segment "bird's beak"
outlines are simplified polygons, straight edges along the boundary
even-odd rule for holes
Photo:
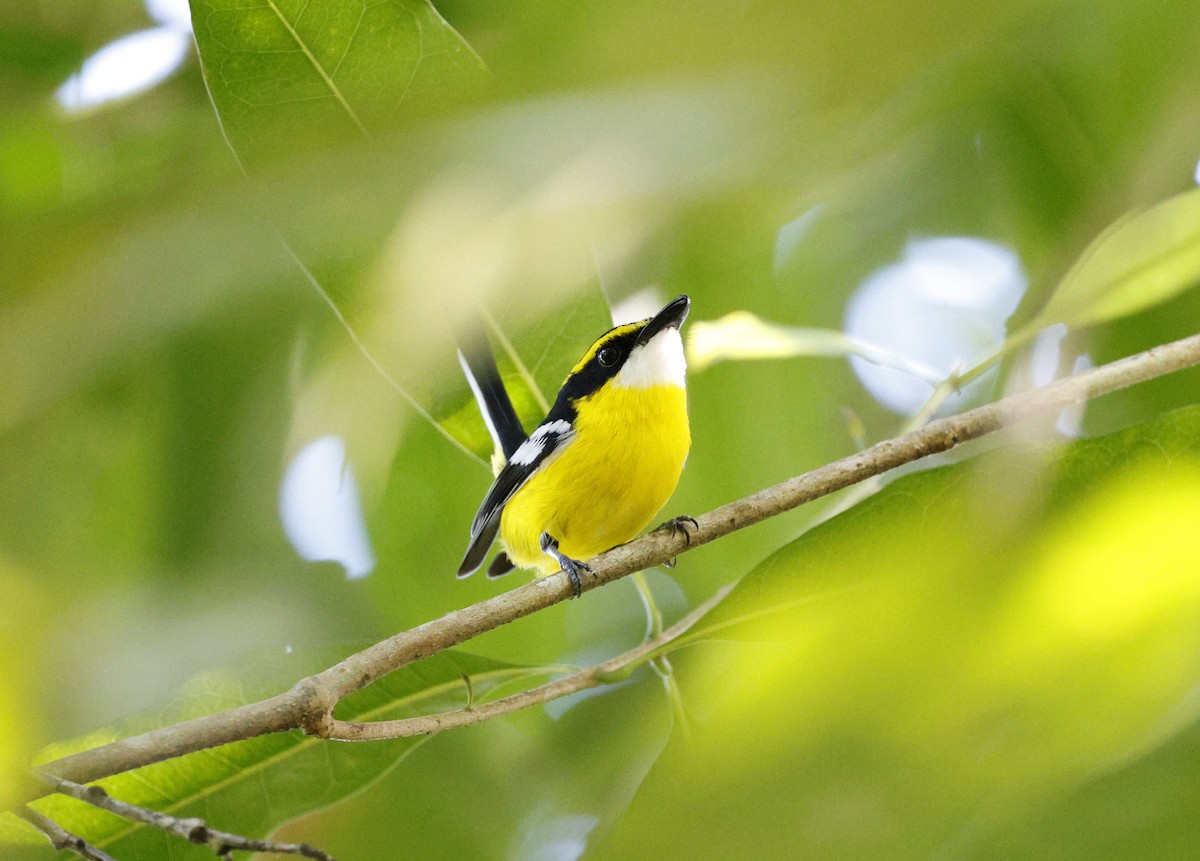
[[[690,298],[684,294],[671,301],[649,321],[639,334],[635,342],[635,346],[639,346],[648,342],[658,333],[669,328],[680,329],[687,317],[690,307]]]

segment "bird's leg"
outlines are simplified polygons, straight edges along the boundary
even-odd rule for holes
[[[592,572],[591,568],[585,563],[571,558],[560,552],[559,547],[559,542],[547,533],[543,532],[540,537],[539,542],[542,551],[556,560],[562,569],[567,575],[571,585],[573,597],[580,597],[582,593],[582,571]]]
[[[654,532],[666,529],[670,531],[672,535],[682,534],[685,540],[685,546],[691,546],[691,529],[699,530],[699,525],[695,518],[687,515],[672,518],[654,528]],[[673,558],[667,562],[663,562],[663,566],[670,570],[675,568],[675,559]]]

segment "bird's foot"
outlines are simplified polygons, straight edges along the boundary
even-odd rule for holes
[[[570,559],[569,557],[563,556],[559,561],[570,582],[573,597],[577,598],[581,596],[582,592],[582,572],[594,573],[591,567],[582,561]]]
[[[695,518],[687,515],[682,515],[670,519],[656,527],[653,531],[669,530],[672,535],[682,535],[685,540],[685,547],[690,547],[692,535],[691,530],[699,531],[699,525]],[[677,560],[673,557],[669,561],[662,563],[666,569],[674,569]]]
[[[592,568],[584,562],[570,558],[560,551],[558,541],[547,533],[542,533],[539,543],[543,552],[555,559],[568,578],[571,587],[572,597],[579,598],[582,593],[582,572],[594,573]]]

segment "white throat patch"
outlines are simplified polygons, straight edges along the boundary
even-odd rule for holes
[[[613,380],[613,385],[626,388],[647,388],[659,385],[674,385],[684,389],[686,365],[681,335],[677,329],[669,328],[656,334],[646,343],[635,348]]]

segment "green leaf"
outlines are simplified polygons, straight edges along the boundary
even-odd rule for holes
[[[526,307],[506,307],[494,317],[487,317],[495,357],[510,398],[525,428],[531,431],[545,416],[569,371],[597,338],[611,327],[611,310],[599,290],[586,290],[533,316]],[[474,453],[486,459],[493,457],[492,442],[474,398],[462,379],[430,412],[443,429]]]
[[[857,356],[872,363],[896,369],[937,386],[945,376],[934,369],[853,337],[839,330],[805,327],[791,327],[770,323],[749,312],[737,310],[715,321],[698,321],[689,328],[687,338],[688,367],[696,373],[722,361],[814,356],[829,357]]]
[[[496,310],[496,324],[510,340],[513,352],[518,356],[547,404],[552,404],[567,375],[594,341],[612,326],[612,311],[603,293],[597,289],[580,290],[556,302],[543,306],[533,313],[530,308],[515,306]],[[517,372],[505,349],[500,349],[497,358],[502,370]],[[539,422],[544,415],[543,409],[534,418]],[[532,393],[532,388],[527,381],[525,388]],[[522,420],[530,417],[522,411]]]
[[[1110,435],[1065,446],[1017,446],[899,479],[875,496],[786,546],[759,566],[697,626],[691,645],[674,660],[696,720],[692,745],[672,745],[651,773],[636,805],[594,858],[646,856],[726,857],[750,840],[773,857],[930,857],[952,845],[955,858],[1007,831],[1040,821],[1046,808],[1114,769],[1113,764],[1154,749],[1200,719],[1200,706],[1192,694],[1200,677],[1200,549],[1193,537],[1200,516],[1200,406]],[[1094,807],[1082,818],[1115,837],[1122,823]],[[1165,786],[1130,784],[1120,795],[1161,794]],[[1194,845],[1200,834],[1193,818],[1176,845]],[[685,818],[694,825],[682,834],[660,825]],[[1124,846],[1113,858],[1152,857]],[[1200,778],[1194,759],[1185,769],[1189,784]]]
[[[1024,331],[1033,332],[1052,324],[1063,323],[1073,328],[1089,326],[1136,313],[1178,295],[1200,281],[1200,189],[1194,189],[1171,198],[1148,209],[1119,219],[1094,240],[1058,286],[1046,305]]]
[[[341,801],[385,775],[426,738],[420,737],[359,744],[331,743],[293,732],[260,737],[160,763],[100,781],[110,794],[125,801],[178,816],[201,816],[217,828],[239,834],[262,837],[295,816]],[[475,703],[504,686],[547,674],[545,670],[516,666],[462,652],[445,652],[394,673],[346,699],[338,706],[337,717],[349,720],[385,720],[463,707],[468,697],[464,674],[469,676]],[[279,691],[310,671],[337,660],[330,653],[319,660],[308,657],[304,671],[294,659],[268,660],[249,672],[205,674],[191,683],[183,701],[159,714],[134,719],[113,730],[100,731],[78,741],[52,746],[39,757],[40,763],[147,729],[251,702]],[[54,796],[35,803],[37,809],[125,861],[163,857],[170,842],[170,858],[212,857],[206,848],[195,847],[66,798]],[[8,817],[0,817],[0,843],[27,842],[27,830]]]
[[[493,454],[493,443],[481,416],[479,406],[470,392],[463,393],[456,389],[457,398],[452,401],[451,411],[435,410],[434,417],[444,430],[472,452],[485,460],[489,460]],[[530,431],[547,413],[541,406],[525,378],[519,375],[502,373],[504,385],[525,428]]]
[[[311,145],[364,136],[396,126],[403,108],[410,110],[445,102],[482,69],[481,60],[426,0],[387,0],[373,3],[318,0],[192,0],[193,23],[205,79],[227,137],[244,165],[252,167]]]
[[[276,227],[276,236],[314,291],[330,305],[331,315],[341,319],[349,297],[359,293],[395,220],[369,226],[361,195],[354,195],[352,238],[342,242],[293,223],[293,212],[309,213],[331,207],[329,188],[345,196],[371,155],[361,148],[352,157],[321,169],[326,190],[307,187],[313,163],[308,153],[346,143],[364,145],[380,133],[397,128],[405,119],[455,104],[484,67],[479,58],[427,0],[389,0],[345,3],[334,0],[193,0],[192,19],[204,76],[225,137],[247,172],[270,177],[271,214],[261,216]],[[462,443],[429,414],[430,398],[414,347],[394,366],[408,369],[408,376],[376,366],[376,371],[425,419],[445,432],[452,443]],[[383,353],[381,347],[362,348],[373,365]],[[356,320],[348,334],[355,342],[367,327]],[[259,170],[269,165],[284,168],[270,173]]]

